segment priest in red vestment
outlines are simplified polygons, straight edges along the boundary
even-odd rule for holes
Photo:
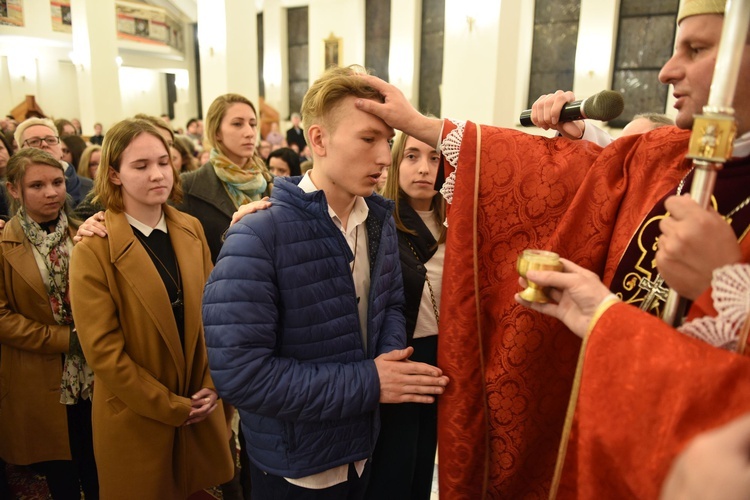
[[[595,274],[564,259],[565,272],[528,273],[528,278],[550,289],[551,304],[530,304],[517,297],[518,302],[562,320],[576,334],[585,338],[574,385],[552,490],[560,498],[656,498],[673,459],[691,437],[750,411],[750,360],[741,354],[746,352],[750,294],[750,265],[744,264],[750,256],[750,242],[743,239],[739,244],[734,230],[717,211],[702,209],[687,196],[669,198],[665,204],[671,216],[661,222],[662,232],[656,257],[661,276],[683,297],[695,299],[686,323],[677,331],[658,318],[626,303],[608,290]],[[712,287],[707,285],[713,271]]]
[[[398,89],[371,76],[367,79],[386,96],[383,104],[360,102],[358,106],[424,142],[438,143],[452,173],[442,191],[452,202],[448,218],[449,227],[445,261],[438,364],[453,382],[439,401],[439,472],[441,496],[452,499],[505,498],[541,498],[549,495],[581,344],[579,339],[555,319],[519,306],[513,299],[517,289],[516,255],[528,248],[551,250],[595,273],[625,303],[612,309],[642,307],[648,321],[660,322],[646,313],[659,314],[665,289],[654,262],[659,223],[666,215],[665,198],[686,192],[692,179],[691,162],[685,159],[693,116],[706,104],[723,20],[723,0],[683,0],[680,10],[676,52],[660,73],[661,82],[674,84],[678,127],[663,127],[646,134],[618,139],[605,148],[583,141],[532,136],[513,130],[423,117],[412,108]],[[719,174],[713,204],[718,213],[728,216],[738,238],[750,227],[750,211],[745,200],[750,190],[750,147],[744,134],[735,146],[735,157]],[[746,51],[735,98],[736,116],[740,135],[750,131],[750,54]],[[535,105],[532,119],[539,125],[569,132],[571,126],[554,123],[562,102]],[[706,371],[719,370],[726,355],[743,367],[747,360],[727,352],[712,353],[695,364]],[[648,411],[655,408],[654,394],[666,409],[670,401],[659,384],[643,388],[649,392]],[[609,356],[602,364],[614,372],[623,355]],[[675,342],[687,342],[701,352],[715,349],[679,336]],[[590,453],[584,459],[603,460],[610,455]],[[655,481],[666,472],[645,462],[656,471],[650,478]],[[633,460],[651,460],[632,449]],[[651,359],[658,358],[656,349],[645,348]],[[621,433],[639,433],[641,429],[628,429],[626,424]],[[638,327],[627,315],[625,326]],[[627,344],[628,337],[608,339]],[[621,490],[623,497],[639,490]],[[592,465],[578,460],[578,468]]]

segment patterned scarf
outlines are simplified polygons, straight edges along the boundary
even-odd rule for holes
[[[54,230],[48,233],[37,223],[28,217],[24,207],[18,209],[18,218],[25,236],[41,255],[48,274],[47,286],[50,303],[54,319],[60,325],[72,325],[73,321],[69,297],[69,265],[70,255],[67,242],[68,230],[68,221],[65,213],[61,212]],[[64,404],[75,404],[79,397],[90,400],[93,381],[93,372],[85,361],[76,333],[72,329],[69,353],[65,357],[61,386],[61,395],[60,402]]]
[[[257,201],[261,199],[268,186],[267,180],[265,176],[265,169],[261,166],[255,163],[253,158],[249,159],[245,169],[241,168],[232,162],[225,156],[215,149],[211,149],[210,160],[218,177],[222,182],[228,194],[237,208],[241,205],[253,201]]]

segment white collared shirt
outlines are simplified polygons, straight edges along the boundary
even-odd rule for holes
[[[364,223],[369,213],[369,208],[362,197],[357,196],[348,219],[347,228],[344,228],[339,217],[329,205],[328,210],[330,216],[337,228],[341,231],[355,256],[352,271],[352,275],[358,300],[358,310],[364,348],[366,353],[367,343],[367,322],[368,302],[370,283],[370,269],[366,227]],[[348,463],[325,471],[298,479],[284,478],[290,483],[307,489],[324,489],[348,481]],[[297,186],[306,193],[311,193],[319,190],[314,184],[308,171]],[[367,460],[365,459],[354,463],[357,474],[361,477]]]
[[[139,221],[133,217],[126,213],[125,214],[127,220],[129,224],[141,232],[146,237],[150,236],[153,230],[159,230],[168,235],[168,229],[163,211],[161,217],[155,227],[151,227]]]

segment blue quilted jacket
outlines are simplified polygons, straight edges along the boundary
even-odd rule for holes
[[[239,409],[249,456],[259,468],[274,475],[299,478],[372,456],[379,429],[378,403],[380,394],[379,380],[373,359],[380,354],[406,347],[402,282],[392,203],[375,194],[366,199],[370,211],[366,223],[370,256],[371,286],[368,301],[368,344],[366,354],[362,344],[355,289],[349,265],[353,255],[343,235],[330,218],[324,192],[304,193],[297,185],[302,178],[276,179],[270,208],[245,217],[230,230],[205,289],[203,308],[206,341],[212,377],[220,396]]]

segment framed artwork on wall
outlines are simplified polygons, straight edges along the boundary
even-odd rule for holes
[[[324,40],[324,68],[328,68],[332,66],[340,66],[342,61],[343,42],[341,37],[337,37],[332,32],[329,37]]]
[[[116,7],[118,38],[140,43],[169,46],[179,51],[184,51],[184,41],[181,23],[169,14],[161,7],[122,1],[117,0],[115,5]]]
[[[68,33],[72,33],[72,17],[70,4],[70,0],[50,0],[51,14],[52,30],[57,32]]]
[[[23,7],[22,0],[0,0],[0,25],[17,26],[21,27],[24,26]]]

